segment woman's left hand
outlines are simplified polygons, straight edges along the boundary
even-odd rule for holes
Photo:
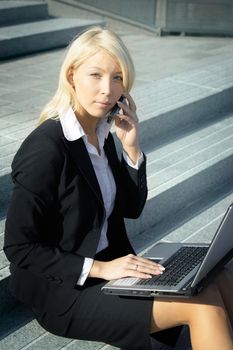
[[[136,163],[141,153],[138,140],[138,118],[136,112],[136,106],[132,98],[127,92],[122,95],[127,98],[128,104],[117,102],[119,107],[123,110],[123,114],[117,114],[115,118],[115,126],[116,134],[122,144],[123,148],[133,162]]]

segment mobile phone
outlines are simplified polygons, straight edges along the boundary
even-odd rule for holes
[[[119,107],[117,103],[116,103],[114,107],[110,110],[106,116],[107,122],[108,123],[110,124],[112,121],[115,115],[118,114],[121,108]],[[121,96],[119,99],[119,101],[123,103],[125,99],[124,96]]]

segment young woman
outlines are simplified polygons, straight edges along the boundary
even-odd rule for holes
[[[136,255],[127,237],[123,217],[137,218],[143,209],[147,195],[146,172],[146,157],[141,151],[138,139],[138,121],[135,104],[129,93],[134,79],[134,67],[128,51],[119,37],[107,29],[92,28],[75,38],[68,50],[61,69],[59,84],[57,91],[42,113],[38,126],[23,142],[12,163],[13,193],[7,216],[4,249],[10,263],[11,275],[9,287],[14,296],[31,307],[39,323],[50,332],[69,338],[101,341],[130,350],[151,350],[151,336],[172,343],[179,334],[181,325],[189,324],[193,349],[232,350],[233,306],[233,279],[230,271],[224,270],[202,293],[190,300],[165,300],[108,296],[101,293],[101,288],[107,280],[128,276],[146,278],[161,273],[164,267]],[[122,111],[114,117],[116,135],[122,144],[123,154],[119,162],[106,114],[117,104]],[[122,95],[125,99],[124,103],[117,102]]]

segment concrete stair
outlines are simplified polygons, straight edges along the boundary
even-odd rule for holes
[[[29,22],[38,21],[42,19],[49,18],[47,4],[44,2],[27,1],[23,1],[1,0],[0,3],[0,14],[1,12],[0,21],[0,27],[13,25],[16,24]]]
[[[103,25],[103,21],[95,20],[59,18],[53,18],[49,17],[47,4],[43,2],[11,1],[0,1],[0,48],[0,59],[6,59],[18,56],[66,46],[75,35],[79,32],[90,26],[97,25]]]

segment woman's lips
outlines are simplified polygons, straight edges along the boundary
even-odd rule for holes
[[[111,104],[107,102],[102,102],[96,101],[95,104],[102,108],[110,108],[108,107],[112,105]]]

